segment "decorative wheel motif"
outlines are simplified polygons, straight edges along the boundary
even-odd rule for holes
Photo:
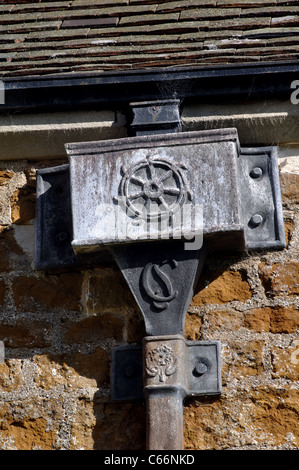
[[[126,207],[129,215],[149,220],[157,219],[174,213],[189,198],[191,201],[191,194],[186,176],[186,168],[182,165],[176,164],[163,159],[157,159],[149,158],[134,165],[127,170],[123,170],[123,177],[120,186],[120,196],[125,199]]]

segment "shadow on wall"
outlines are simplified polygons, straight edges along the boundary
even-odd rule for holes
[[[126,284],[115,266],[106,265],[83,269],[41,272],[33,269],[32,260],[16,241],[14,229],[12,225],[0,233],[0,339],[5,345],[5,363],[0,365],[0,448],[24,450],[39,449],[116,449],[145,449],[145,414],[143,402],[129,403],[112,403],[110,397],[110,365],[112,347],[121,343],[140,341],[144,335],[143,321]]]
[[[140,342],[145,335],[143,319],[129,289],[118,268],[111,263],[72,269],[45,271],[36,271],[34,267],[34,249],[28,245],[34,244],[35,180],[27,177],[30,184],[14,190],[9,202],[15,215],[11,225],[3,226],[0,235],[0,338],[5,344],[6,364],[0,364],[1,419],[0,423],[0,448],[12,448],[28,450],[37,448],[50,449],[136,450],[145,448],[146,419],[144,402],[115,403],[110,400],[110,372],[112,347],[124,343]],[[229,301],[234,289],[227,291],[227,283],[244,289],[244,298],[251,296],[244,272],[229,271],[230,259],[222,265],[206,267],[205,282],[198,285],[193,303],[199,305],[211,299],[211,289],[215,285],[217,296],[221,292],[223,302]],[[209,282],[209,297],[205,296]]]
[[[18,449],[56,449],[137,450],[145,448],[146,419],[144,402],[112,403],[110,396],[110,375],[112,347],[124,343],[139,343],[145,335],[143,320],[130,291],[117,267],[113,265],[99,265],[91,268],[41,272],[34,270],[30,259],[17,242],[13,230],[4,230],[0,236],[0,339],[5,342],[6,354],[5,364],[0,364],[0,380],[1,402],[0,447],[14,446]],[[217,295],[222,295],[225,303],[234,291],[225,289],[229,280],[233,287],[243,289],[245,299],[251,294],[244,272],[229,271],[231,258],[219,264],[207,266],[204,277],[209,284],[210,296],[214,285]],[[206,297],[207,285],[199,283],[193,301],[199,305],[208,301]]]

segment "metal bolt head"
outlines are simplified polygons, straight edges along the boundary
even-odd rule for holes
[[[128,379],[129,378],[133,377],[135,373],[135,369],[134,366],[130,365],[126,367],[124,373],[125,371],[125,375]]]
[[[69,234],[67,232],[61,231],[63,232],[58,232],[55,237],[56,242],[59,244],[65,244],[69,239]]]
[[[261,168],[257,167],[256,167],[251,170],[250,175],[252,178],[256,179],[262,176],[263,172]]]
[[[261,225],[264,220],[263,216],[261,214],[257,213],[253,215],[250,220],[250,225],[253,227],[257,227]]]
[[[208,367],[204,362],[200,362],[199,360],[195,366],[192,372],[195,377],[199,377],[206,373],[208,371]]]

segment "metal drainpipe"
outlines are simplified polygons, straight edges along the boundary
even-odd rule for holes
[[[146,320],[146,330],[150,335],[145,337],[143,341],[143,391],[146,401],[146,434],[148,450],[183,450],[183,401],[188,393],[185,377],[187,348],[183,331],[187,305],[182,297],[180,304],[184,306],[178,319],[174,322],[169,311],[169,320],[162,322],[156,321],[149,326],[150,316],[147,306],[143,304],[142,312]],[[130,103],[134,118],[130,126],[135,136],[141,136],[178,133],[182,131],[179,107],[180,100]],[[156,307],[162,310],[170,305],[174,292],[172,286],[172,277],[168,276],[162,271],[161,260],[164,254],[156,253],[165,249],[164,245],[158,242],[154,246],[149,248],[151,262],[147,264],[141,253],[138,259],[142,258],[142,264],[152,270],[156,267],[156,275],[164,276],[159,281],[166,283],[164,294],[165,298],[160,298],[152,292],[152,300],[156,302]],[[180,259],[189,275],[184,280],[186,296],[188,300],[193,289],[194,278],[198,276],[198,269],[201,264],[200,259],[204,257],[204,250],[196,250],[195,263],[192,256],[190,265],[190,256],[184,256],[184,247],[181,243],[175,245],[172,259],[176,259],[180,250]],[[130,287],[134,289],[139,276],[135,277],[126,276],[127,261],[136,257],[135,246],[132,251],[130,248],[116,247],[111,250]],[[202,363],[203,369],[199,373],[200,377],[208,368]],[[163,329],[175,334],[162,335]],[[149,285],[141,287],[149,290]],[[150,271],[150,276],[154,273]],[[157,305],[161,301],[161,306]]]
[[[152,450],[178,450],[183,449],[183,401],[186,395],[184,380],[185,364],[184,343],[184,339],[182,335],[167,336],[147,337],[144,340],[143,352],[144,356],[144,391],[146,399],[147,415],[147,449]],[[152,360],[157,354],[159,366],[155,364],[151,366]],[[155,384],[155,377],[158,377],[159,383]]]
[[[144,394],[146,399],[147,441],[147,450],[170,450],[183,449],[183,403],[186,393],[184,382],[184,367],[185,363],[184,344],[184,339],[182,335],[148,336],[143,340],[143,370]],[[136,135],[150,135],[158,132],[167,133],[176,133],[182,130],[179,112],[179,99],[165,102],[143,103],[132,103],[131,106],[134,113],[134,119],[131,127]],[[159,384],[155,384],[158,378]]]

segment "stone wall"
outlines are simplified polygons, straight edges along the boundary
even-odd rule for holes
[[[287,247],[284,251],[245,254],[241,257],[223,253],[209,258],[200,284],[191,304],[186,322],[186,336],[191,339],[219,339],[222,344],[222,369],[223,391],[221,398],[204,400],[192,399],[185,405],[185,448],[190,449],[234,449],[243,448],[256,449],[299,448],[298,422],[299,406],[298,380],[299,376],[299,339],[298,335],[299,317],[298,303],[299,283],[298,239],[299,235],[299,176],[295,164],[287,169],[296,173],[281,172],[281,184]]]
[[[143,402],[113,403],[110,398],[110,364],[112,347],[124,343],[140,342],[144,334],[143,321],[133,298],[117,267],[109,263],[92,267],[44,272],[35,270],[34,264],[35,169],[61,164],[57,161],[32,162],[22,160],[15,162],[0,162],[0,339],[5,343],[5,363],[0,365],[0,449],[71,449],[143,449],[145,445],[145,411]],[[219,398],[187,399],[184,410],[185,449],[299,448],[298,420],[299,408],[298,384],[299,366],[298,305],[299,283],[298,241],[299,235],[299,173],[286,165],[281,174],[285,224],[288,243],[287,248],[280,252],[246,253],[241,256],[227,252],[211,253],[189,309],[186,321],[186,338],[194,340],[220,339],[222,346],[222,370],[223,392]]]

